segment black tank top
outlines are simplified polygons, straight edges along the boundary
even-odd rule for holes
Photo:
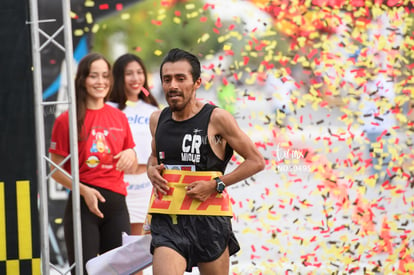
[[[160,115],[155,135],[156,149],[159,163],[164,163],[170,169],[175,166],[189,171],[189,167],[196,171],[220,171],[224,174],[226,166],[233,154],[233,150],[227,143],[226,147],[224,160],[222,160],[215,155],[210,146],[210,142],[221,142],[220,137],[209,137],[207,133],[211,114],[213,109],[217,107],[210,104],[205,104],[202,108],[199,113],[187,120],[183,121],[176,121],[172,119],[172,113],[169,107],[163,109]]]

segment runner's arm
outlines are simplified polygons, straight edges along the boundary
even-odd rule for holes
[[[153,193],[157,196],[160,191],[162,194],[166,194],[169,188],[167,185],[167,181],[162,177],[162,171],[165,169],[164,164],[158,164],[158,161],[156,152],[155,139],[155,134],[161,110],[160,112],[159,110],[152,113],[150,117],[150,131],[152,136],[151,145],[151,154],[148,160],[147,167],[147,174],[156,192]]]
[[[244,161],[231,172],[220,177],[227,187],[228,186],[243,180],[263,170],[265,166],[265,162],[263,157],[252,141],[241,129],[232,115],[225,110],[219,108],[215,108],[212,114],[210,123],[214,130],[214,134],[219,135],[233,148],[236,153],[243,157]]]

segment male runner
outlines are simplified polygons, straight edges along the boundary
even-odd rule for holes
[[[210,104],[206,104],[196,99],[196,91],[201,85],[201,71],[199,59],[192,54],[180,49],[172,49],[163,59],[160,69],[161,81],[168,107],[160,111],[155,111],[150,118],[150,128],[152,135],[152,153],[148,161],[148,175],[153,185],[153,197],[150,204],[152,241],[151,248],[153,255],[153,275],[182,275],[185,271],[189,272],[197,265],[201,274],[222,275],[229,275],[229,256],[235,254],[240,248],[232,230],[231,219],[231,205],[225,188],[251,176],[264,169],[265,163],[263,157],[249,138],[239,127],[232,115],[228,112]],[[245,160],[229,174],[224,174],[226,166],[235,150]]]

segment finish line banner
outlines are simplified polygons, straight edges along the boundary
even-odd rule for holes
[[[233,216],[229,195],[225,189],[223,193],[213,193],[207,200],[203,202],[197,199],[193,199],[186,195],[186,186],[192,182],[201,180],[206,181],[212,180],[214,178],[222,175],[222,173],[218,171],[192,171],[170,170],[163,170],[163,176],[168,182],[169,189],[166,195],[160,194],[158,200],[153,193],[151,198],[149,211],[150,215],[156,213],[165,214],[192,215],[228,216]]]

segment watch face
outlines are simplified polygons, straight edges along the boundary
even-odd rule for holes
[[[218,183],[217,187],[217,191],[220,193],[222,193],[224,191],[225,187],[224,183],[223,182],[219,182],[221,183]]]
[[[225,185],[221,179],[217,177],[218,178],[215,178],[217,184],[216,189],[218,193],[222,193],[224,191],[225,187]]]

